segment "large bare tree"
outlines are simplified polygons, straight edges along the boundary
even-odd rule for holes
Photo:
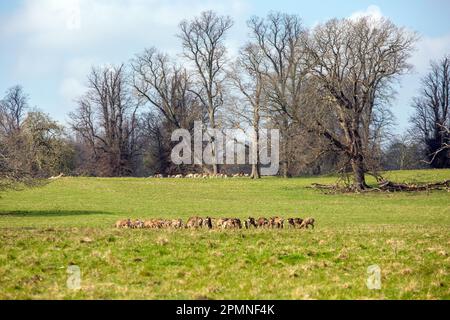
[[[34,178],[43,178],[63,172],[67,173],[72,169],[73,151],[62,127],[47,115],[37,110],[28,111],[28,96],[20,86],[15,86],[8,90],[5,96],[0,102],[0,190],[13,186],[18,181],[30,184],[34,182]]]
[[[150,48],[135,57],[132,61],[133,77],[133,86],[137,93],[141,97],[160,113],[175,128],[181,128],[190,129],[193,125],[193,121],[201,119],[201,113],[199,109],[196,96],[189,91],[192,89],[192,82],[186,69],[175,64],[168,55],[160,52],[154,48]]]
[[[226,62],[226,56],[225,37],[228,30],[232,27],[233,23],[232,19],[227,16],[219,16],[214,12],[211,11],[201,12],[201,15],[189,21],[185,20],[180,23],[180,32],[178,35],[182,42],[184,57],[193,62],[195,75],[197,80],[197,87],[191,90],[200,100],[209,119],[209,126],[215,130],[217,126],[217,114],[219,109],[223,106],[224,100],[224,87],[225,75],[224,66]],[[213,169],[214,174],[219,173],[216,142],[212,136],[210,142],[212,147],[213,159],[216,159]]]
[[[252,168],[251,178],[256,179],[261,178],[260,147],[259,149],[260,131],[262,120],[262,116],[266,109],[266,97],[264,93],[264,78],[263,74],[267,73],[263,62],[264,58],[262,52],[259,47],[250,43],[242,48],[238,57],[234,63],[229,74],[229,78],[232,84],[238,91],[242,97],[236,100],[234,105],[231,107],[230,114],[236,115],[236,119],[234,126],[239,127],[243,127],[239,124],[244,123],[253,129],[255,135],[253,145],[254,150]]]
[[[367,123],[372,123],[374,107],[380,100],[389,98],[393,93],[392,82],[400,75],[408,71],[411,67],[408,63],[417,35],[397,26],[387,19],[377,20],[367,17],[356,20],[344,19],[340,20],[334,19],[316,27],[308,42],[307,49],[312,67],[311,74],[318,82],[324,98],[327,102],[340,128],[340,132],[332,131],[318,119],[316,124],[319,129],[319,133],[326,138],[347,155],[353,172],[354,186],[358,191],[368,188],[365,179],[366,169],[367,145],[362,137],[369,136]]]
[[[78,109],[70,115],[72,120],[71,127],[80,138],[89,146],[91,154],[91,163],[94,167],[94,174],[106,176],[116,176],[129,175],[133,173],[133,162],[139,151],[138,130],[138,111],[140,104],[130,93],[127,83],[127,74],[124,65],[108,67],[93,68],[88,78],[88,91],[78,102]]]
[[[30,174],[22,167],[22,164],[20,157],[15,157],[23,144],[22,137],[20,133],[21,124],[26,114],[26,110],[28,109],[28,97],[24,92],[22,87],[18,85],[8,89],[5,95],[0,101],[0,181],[0,190],[9,186],[11,181],[22,180]]]
[[[439,168],[446,168],[450,167],[450,90],[450,56],[446,56],[441,61],[432,63],[430,72],[426,75],[422,81],[421,95],[415,98],[413,105],[415,113],[411,120],[416,133],[419,139],[426,147],[428,161],[432,167]]]
[[[247,23],[250,29],[251,43],[260,50],[263,58],[262,64],[265,66],[260,71],[264,80],[264,89],[272,116],[272,120],[281,129],[282,137],[282,167],[284,176],[289,176],[289,134],[292,130],[293,122],[298,124],[299,116],[300,102],[302,91],[302,84],[307,71],[305,67],[304,54],[304,41],[306,33],[299,16],[280,13],[271,13],[265,18],[254,17]]]
[[[195,122],[203,119],[202,108],[196,95],[191,92],[194,84],[186,69],[173,62],[167,54],[163,54],[154,48],[150,48],[135,57],[132,61],[132,81],[134,89],[140,98],[150,107],[149,112],[142,116],[143,136],[145,140],[146,160],[152,172],[167,174],[179,173],[182,168],[173,168],[170,164],[170,152],[176,143],[171,141],[171,135],[174,129],[186,129],[193,132]],[[194,168],[190,168],[191,173]]]

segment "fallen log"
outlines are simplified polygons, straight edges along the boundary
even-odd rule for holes
[[[320,190],[326,193],[352,193],[356,192],[360,193],[373,192],[418,192],[423,191],[442,190],[446,190],[450,193],[450,180],[445,180],[447,181],[433,183],[423,184],[418,184],[396,183],[386,180],[381,180],[378,184],[378,186],[366,189],[367,190],[358,191],[354,188],[350,186],[341,186],[337,184],[331,185],[327,185],[315,183],[311,185],[311,188]]]
[[[384,180],[379,183],[379,189],[383,191],[394,192],[404,191],[409,192],[420,191],[443,190],[450,190],[450,180],[448,180],[441,182],[425,184],[416,184],[396,183]]]
[[[315,183],[314,182],[311,186],[313,187],[311,188],[322,189],[334,190],[339,187],[336,185],[327,185]]]
[[[330,185],[319,184],[317,183],[313,183],[310,188],[319,190],[326,194],[331,194],[346,193],[350,193],[355,191],[354,189],[348,186],[343,186],[338,184]]]

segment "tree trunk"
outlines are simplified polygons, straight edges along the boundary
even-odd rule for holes
[[[217,153],[216,142],[213,138],[210,142],[212,147],[212,155],[214,162],[212,165],[212,170],[214,175],[216,175],[220,173],[220,169],[219,167]]]
[[[361,191],[367,189],[368,185],[366,183],[365,178],[365,174],[363,157],[364,156],[360,155],[356,157],[351,159],[351,164],[353,172],[354,180],[354,185],[356,189],[356,190]]]
[[[289,152],[289,148],[287,138],[283,143],[283,162],[282,160],[283,176],[285,178],[291,178],[290,169]]]
[[[213,164],[213,174],[216,175],[219,173],[220,169],[219,170],[219,165],[217,164]]]
[[[212,166],[213,174],[215,175],[219,174],[220,170],[218,163],[217,153],[216,142],[215,138],[211,138],[210,140],[212,151],[212,156],[214,160],[214,162]],[[208,113],[209,113],[210,127],[214,129],[216,129],[215,115],[213,109],[214,108],[210,107]],[[210,99],[209,99],[209,102],[212,107],[212,100]]]
[[[285,179],[289,178],[288,165],[287,161],[285,159],[282,164],[283,172],[283,178],[285,178]]]
[[[254,179],[259,179],[261,178],[260,157],[260,148],[259,143],[260,135],[259,128],[260,118],[259,111],[259,107],[255,107],[257,108],[254,108],[254,124],[253,124],[255,132],[255,141],[253,141],[253,142],[256,147],[256,160],[254,164],[252,164],[252,169],[251,178]],[[259,106],[259,102],[258,100],[258,104]]]
[[[259,164],[254,164],[252,165],[252,169],[251,178],[254,179],[260,179],[261,177],[260,171]]]
[[[350,151],[349,155],[353,173],[354,186],[357,191],[361,191],[369,188],[365,181],[365,161],[363,153],[363,146],[361,137],[360,133],[358,129],[359,118],[355,117],[351,123],[345,122],[341,122],[345,125],[344,129],[346,134],[346,138]]]
[[[283,120],[282,137],[282,173],[284,178],[290,178],[289,167],[290,169],[288,157],[289,159],[289,146],[288,129],[288,125],[287,120]]]

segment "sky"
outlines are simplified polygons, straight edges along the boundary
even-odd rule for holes
[[[311,28],[334,17],[345,18],[368,15],[388,18],[398,25],[419,33],[421,38],[410,61],[415,67],[412,73],[402,77],[397,89],[397,96],[391,107],[397,119],[396,132],[400,133],[408,127],[408,121],[412,114],[411,101],[420,88],[420,80],[428,70],[430,60],[438,60],[450,52],[450,0],[324,0],[318,1],[290,0],[265,1],[247,0],[19,0],[0,0],[0,97],[11,86],[21,84],[30,97],[30,106],[39,108],[63,124],[68,121],[68,113],[76,107],[74,100],[86,90],[86,78],[92,66],[126,63],[135,55],[152,46],[177,57],[181,51],[180,41],[176,37],[179,21],[189,19],[205,10],[212,10],[224,15],[229,15],[236,21],[226,40],[230,56],[236,53],[246,40],[248,33],[246,22],[252,15],[264,16],[272,10],[300,15],[305,26]]]

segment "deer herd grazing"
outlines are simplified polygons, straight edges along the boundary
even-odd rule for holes
[[[206,174],[192,173],[194,174],[181,175],[183,174],[173,175],[168,175],[166,176],[161,174],[157,174],[153,176],[148,177],[150,178],[161,179],[165,178],[180,179],[217,179],[238,178],[247,178],[251,176],[248,174],[243,173],[239,173],[231,175],[219,173],[217,174]]]
[[[300,229],[307,229],[310,227],[314,229],[315,219],[311,218],[302,219],[300,218],[293,218],[285,219],[278,217],[273,217],[268,219],[263,217],[257,219],[250,217],[242,222],[239,218],[221,218],[217,219],[208,217],[204,218],[198,217],[191,217],[185,224],[182,219],[167,220],[167,219],[133,220],[129,219],[125,220],[120,220],[116,222],[115,227],[121,229],[180,229],[184,228],[189,229],[244,229],[256,228],[277,229],[289,228]]]

